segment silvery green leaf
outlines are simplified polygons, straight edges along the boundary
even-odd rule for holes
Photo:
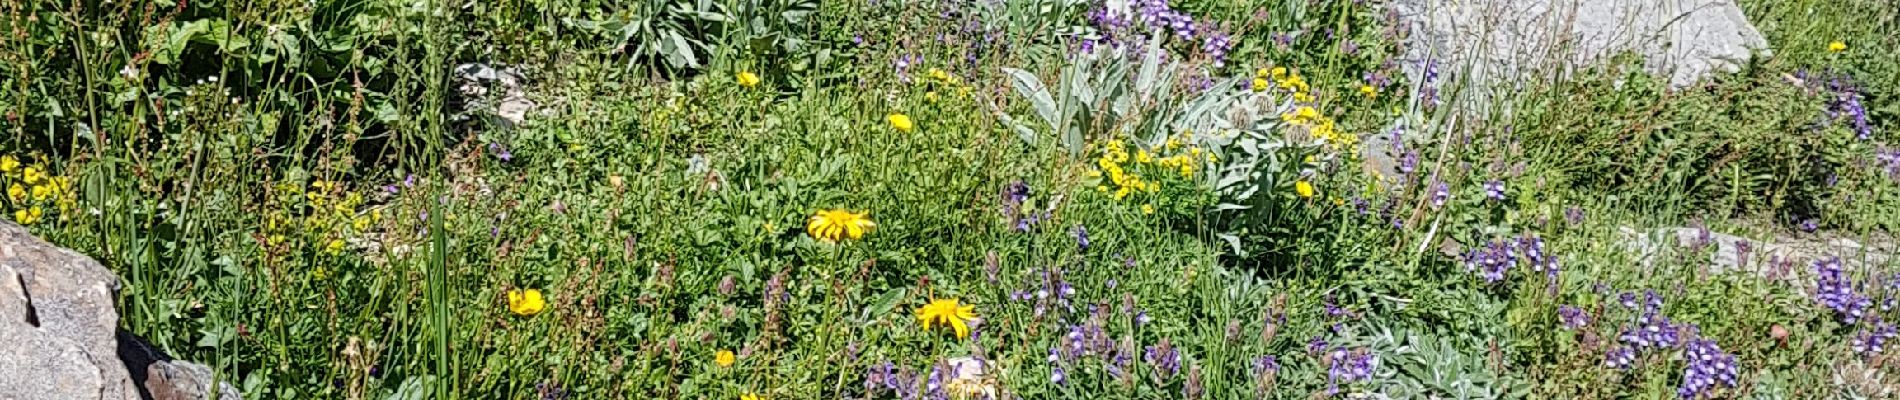
[[[1072,89],[1073,97],[1085,107],[1092,107],[1096,102],[1097,98],[1097,94],[1085,77],[1079,76],[1072,76]]]
[[[1083,148],[1083,135],[1080,127],[1074,126],[1070,126],[1064,137],[1064,141],[1071,155],[1081,155]]]
[[[1054,99],[1040,80],[1033,74],[1021,69],[1013,68],[1003,68],[1004,72],[1012,77],[1012,85],[1020,94],[1029,99],[1039,115],[1052,127],[1059,126],[1057,106]]]
[[[1227,242],[1234,253],[1238,255],[1244,255],[1239,237],[1235,235],[1222,233],[1223,234],[1216,234],[1217,237]]]
[[[1160,71],[1162,50],[1160,46],[1162,39],[1167,35],[1160,29],[1154,29],[1150,34],[1151,38],[1148,42],[1139,74],[1136,82],[1135,91],[1138,96],[1145,99],[1152,95],[1157,83],[1157,75]]]
[[[1033,146],[1037,143],[1036,132],[1029,127],[1019,123],[1007,114],[995,109],[994,113],[997,118],[1005,124],[1011,127],[1017,134],[1019,139],[1023,141],[1025,145]]]

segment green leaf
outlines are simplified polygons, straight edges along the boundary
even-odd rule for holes
[[[1037,112],[1049,126],[1054,127],[1060,126],[1057,106],[1053,97],[1040,80],[1033,74],[1025,70],[1014,68],[1003,68],[1003,72],[1011,76],[1013,88],[1030,101]]]
[[[870,325],[876,319],[873,317],[880,313],[887,312],[895,307],[898,302],[907,294],[908,288],[902,287],[888,290],[866,306],[862,311],[860,319],[861,323],[865,325]]]

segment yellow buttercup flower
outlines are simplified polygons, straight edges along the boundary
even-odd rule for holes
[[[929,331],[933,325],[946,325],[952,328],[959,339],[969,337],[969,321],[977,318],[973,305],[964,305],[955,299],[936,299],[915,311],[916,318],[920,321],[925,331]]]
[[[43,216],[43,211],[39,206],[35,206],[28,209],[16,210],[14,214],[15,221],[22,225],[31,225],[41,220]]]
[[[914,128],[914,123],[909,116],[899,113],[893,113],[886,118],[893,128],[901,132],[911,132]]]
[[[1287,123],[1300,124],[1310,124],[1316,122],[1322,118],[1316,109],[1310,106],[1300,106],[1293,111],[1282,115],[1282,120]]]
[[[938,99],[938,94],[934,91],[927,91],[925,94],[925,101],[928,103],[936,103]]]
[[[1828,51],[1837,53],[1847,50],[1847,45],[1842,41],[1834,41],[1829,43],[1827,47]]]
[[[1362,85],[1359,89],[1362,95],[1369,99],[1377,98],[1378,93],[1378,89],[1370,85]]]
[[[324,250],[330,254],[338,254],[345,249],[346,242],[341,239],[334,239],[328,242]]]
[[[739,72],[736,78],[737,82],[741,87],[748,88],[756,87],[762,81],[759,76],[749,71]]]
[[[40,201],[45,199],[51,195],[53,191],[53,188],[49,181],[49,185],[40,185],[32,187],[31,191],[32,197],[35,201]]]
[[[1271,82],[1264,78],[1254,78],[1252,81],[1252,90],[1256,92],[1261,92],[1266,90],[1271,87]]]
[[[0,173],[10,173],[19,168],[21,163],[13,156],[9,155],[7,156],[0,156]]]
[[[23,169],[23,179],[28,184],[37,184],[44,175],[40,170],[34,167],[28,166]]]
[[[1143,213],[1146,214],[1151,215],[1155,213],[1155,209],[1152,204],[1144,204],[1141,208]]]
[[[7,188],[7,197],[16,203],[25,201],[28,192],[25,187],[18,183],[14,183]]]
[[[821,210],[810,218],[807,227],[808,234],[815,239],[828,242],[837,242],[844,239],[858,240],[875,227],[875,223],[867,217],[865,213],[855,213],[842,209]]]
[[[1295,187],[1296,192],[1300,197],[1307,198],[1312,198],[1315,194],[1315,190],[1311,183],[1303,179],[1296,182]]]
[[[509,311],[521,316],[527,317],[535,315],[544,310],[546,304],[541,292],[537,289],[527,289],[523,290],[512,290],[507,293]]]
[[[731,367],[736,361],[736,356],[731,350],[718,350],[714,356],[714,363],[721,367]]]

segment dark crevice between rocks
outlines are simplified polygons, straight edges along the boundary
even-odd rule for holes
[[[119,357],[124,364],[142,400],[152,400],[153,397],[146,385],[149,367],[158,362],[168,362],[174,360],[171,356],[156,348],[145,340],[123,329],[118,329],[116,333],[117,353]]]
[[[32,295],[28,288],[23,275],[16,275],[16,283],[20,286],[22,294],[24,298],[25,310],[25,322],[34,327],[40,327],[40,322],[38,318],[36,308],[33,302]]]

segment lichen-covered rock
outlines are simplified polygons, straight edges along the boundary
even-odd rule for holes
[[[20,226],[0,221],[0,399],[89,399],[138,400],[139,395],[135,384],[115,352],[118,317],[113,302],[119,281],[108,269],[86,256],[51,244],[39,239]]]

